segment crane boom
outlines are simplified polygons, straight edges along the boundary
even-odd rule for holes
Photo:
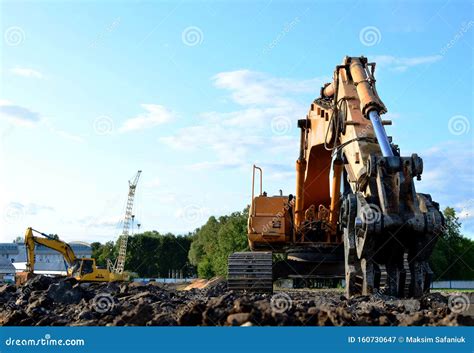
[[[129,182],[129,189],[125,215],[123,229],[122,233],[119,240],[119,254],[114,269],[114,273],[123,274],[126,257],[130,224],[132,217],[133,204],[135,195],[136,187],[138,183],[139,178],[142,171],[139,170],[133,180]]]

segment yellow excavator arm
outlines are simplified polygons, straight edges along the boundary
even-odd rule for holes
[[[62,241],[44,233],[37,231],[30,227],[26,230],[25,237],[25,242],[27,254],[26,272],[34,273],[35,259],[35,245],[37,244],[45,246],[61,253],[68,265],[69,266],[73,266],[78,260],[75,254],[70,245]],[[35,236],[34,232],[39,234],[44,237]]]

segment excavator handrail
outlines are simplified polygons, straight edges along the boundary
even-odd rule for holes
[[[259,196],[263,195],[262,194],[263,186],[263,169],[255,165],[253,165],[252,185],[252,199],[251,197],[252,203],[252,213],[255,214],[254,203],[254,199],[255,189],[254,191],[255,185],[255,171],[258,170],[259,170],[260,182],[260,189]]]

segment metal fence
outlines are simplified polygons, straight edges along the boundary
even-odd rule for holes
[[[434,289],[474,289],[474,281],[465,281],[455,280],[449,281],[436,281],[432,283],[431,288]]]
[[[151,282],[164,283],[185,283],[189,282],[193,279],[191,278],[137,278],[133,279],[134,282],[147,283]]]

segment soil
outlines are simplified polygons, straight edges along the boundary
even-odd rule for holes
[[[427,294],[419,300],[413,299],[398,299],[382,295],[345,297],[341,291],[333,290],[279,290],[271,294],[243,293],[228,291],[225,281],[218,281],[202,289],[178,290],[173,286],[156,283],[141,284],[137,283],[75,283],[43,276],[37,276],[21,287],[6,284],[0,287],[0,325],[81,326],[94,326],[98,325],[119,326],[123,325],[132,326],[165,326],[172,325],[195,326],[199,325],[216,326],[238,325],[243,326],[289,325],[296,326],[314,325],[327,326],[404,326],[417,325],[440,326],[473,326],[474,318],[466,314],[453,312],[448,304],[448,295],[437,293]]]

